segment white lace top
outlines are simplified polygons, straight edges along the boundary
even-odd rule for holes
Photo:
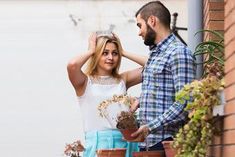
[[[85,91],[83,95],[78,97],[78,103],[80,107],[82,116],[83,118],[83,123],[85,132],[90,131],[96,131],[109,129],[113,129],[117,126],[110,124],[108,120],[104,118],[102,118],[99,114],[97,107],[101,102],[105,100],[110,99],[115,95],[119,95],[127,93],[126,92],[126,88],[125,83],[122,79],[120,81],[109,76],[101,76],[97,78],[88,77],[88,80],[87,85]],[[121,111],[121,107],[119,111],[118,112],[119,108],[115,108],[115,112],[109,114],[115,114]],[[115,115],[110,115],[113,116]]]

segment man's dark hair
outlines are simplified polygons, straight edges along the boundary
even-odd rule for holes
[[[135,15],[137,17],[140,13],[141,18],[143,18],[147,23],[148,18],[152,15],[157,17],[164,26],[170,28],[171,16],[171,15],[168,9],[159,1],[152,1],[150,2],[149,2],[144,5],[137,11]]]

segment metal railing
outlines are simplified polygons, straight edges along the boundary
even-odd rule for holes
[[[183,39],[179,34],[178,31],[182,30],[183,31],[187,31],[187,28],[183,27],[177,27],[176,24],[178,13],[173,13],[172,16],[173,14],[172,27],[171,26],[172,33],[173,33],[178,37],[180,41],[186,45],[187,45],[185,41]]]

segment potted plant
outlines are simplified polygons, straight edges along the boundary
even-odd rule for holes
[[[215,132],[213,114],[213,107],[220,104],[220,91],[223,90],[224,84],[223,80],[224,72],[223,70],[224,66],[224,60],[223,53],[224,51],[223,38],[218,32],[207,30],[201,31],[211,33],[216,36],[219,40],[215,41],[205,41],[199,44],[196,48],[195,55],[204,55],[204,62],[198,64],[203,64],[204,68],[203,76],[200,80],[196,80],[191,83],[184,86],[176,95],[176,100],[182,104],[187,103],[185,110],[189,112],[189,121],[179,131],[176,135],[174,139],[173,146],[177,151],[177,157],[183,157],[187,156],[194,157],[202,157],[206,156],[208,146],[211,144],[212,138]]]
[[[140,152],[133,152],[133,157],[164,157],[164,151],[142,151]]]
[[[162,143],[164,148],[165,154],[166,157],[175,157],[175,156],[177,152],[177,150],[172,147],[173,141],[163,141]]]
[[[131,134],[138,130],[138,127],[136,119],[136,115],[134,113],[127,111],[123,111],[118,115],[117,120],[117,128],[120,129],[120,130],[123,135],[125,140],[132,142],[144,142],[145,140],[145,138],[143,137],[141,137],[138,139],[132,137]],[[163,151],[145,151],[141,152],[133,152],[133,157],[163,157],[164,154]]]
[[[133,103],[134,98],[130,96],[126,95],[118,95],[120,96],[114,95],[111,99],[101,102],[99,106],[98,105],[98,110],[101,117],[103,117],[108,121],[111,126],[115,127],[120,130],[126,140],[129,141],[133,140],[133,138],[129,135],[134,132],[138,130],[138,127],[135,113],[130,111],[131,104]],[[110,108],[114,109],[116,105],[120,109],[114,114],[110,115],[111,110],[110,109]],[[143,141],[145,139],[140,139],[140,141]],[[120,110],[121,108],[121,112]]]
[[[102,117],[106,118],[110,125],[115,127],[120,130],[120,131],[123,135],[126,141],[131,141],[135,139],[132,137],[131,136],[132,133],[138,130],[138,127],[135,113],[131,112],[130,109],[132,103],[134,99],[133,97],[126,95],[118,95],[120,96],[114,95],[111,99],[103,101],[98,107],[99,112],[101,117]],[[119,112],[115,114],[114,113],[112,117],[109,113],[110,113],[109,107],[110,108],[112,108],[112,106],[119,106],[120,109],[121,107],[121,112]],[[143,139],[139,139],[139,142],[143,142],[145,140]]]
[[[101,149],[97,150],[97,157],[125,157],[126,151],[126,149],[124,148],[117,148],[113,149]]]
[[[131,112],[129,109],[132,103],[133,98],[127,95],[122,95],[118,96],[114,95],[112,99],[103,101],[98,107],[99,112],[101,116],[107,119],[109,123],[113,126],[115,124],[116,124],[116,128],[118,128],[123,135],[125,140],[132,142],[133,142],[133,140],[136,142],[144,142],[144,137],[140,138],[141,139],[136,139],[132,137],[131,136],[132,133],[138,130],[138,127],[135,113]],[[133,157],[161,157],[165,154],[161,151],[148,151],[144,152],[133,152]],[[115,106],[116,105],[120,105],[128,107],[122,111],[119,113],[114,117],[112,117],[109,113],[109,107]],[[101,153],[99,154],[105,155],[104,156],[108,154],[111,156],[115,156],[117,154],[113,154],[113,153],[117,153],[117,151],[115,152],[113,148],[108,150],[100,150],[96,151]],[[120,153],[118,157],[121,157]],[[115,118],[115,123],[114,121]]]
[[[79,140],[77,141],[76,141],[71,144],[66,144],[64,152],[65,155],[69,157],[81,157],[79,156],[79,152],[85,151],[84,150],[85,148],[84,147]]]
[[[129,111],[131,104],[132,97],[129,96],[125,94],[126,95],[114,95],[111,99],[107,100],[104,101],[99,104],[98,109],[100,116],[106,119],[111,126],[120,129],[121,132],[126,140],[131,140],[130,131],[132,131],[132,132],[137,130],[137,124],[135,118],[135,116]],[[125,157],[126,149],[122,148],[117,148],[113,149],[103,149],[97,150],[97,156],[100,157]]]
[[[101,117],[105,118],[112,127],[115,128],[117,124],[117,118],[120,113],[120,109],[122,111],[129,111],[131,104],[131,100],[133,98],[125,94],[123,95],[114,95],[111,99],[105,100],[98,105],[98,111]],[[113,114],[110,114],[111,113]]]
[[[123,135],[125,139],[125,140],[130,141],[134,140],[136,139],[132,137],[131,134],[138,130],[138,124],[137,126],[136,115],[135,117],[134,113],[127,111],[123,111],[118,115],[117,119],[117,123],[116,127],[120,130]],[[143,139],[138,140],[141,142],[142,142],[145,140]]]

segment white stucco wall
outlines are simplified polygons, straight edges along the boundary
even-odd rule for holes
[[[137,54],[148,54],[148,49],[145,47],[141,38],[137,36],[137,29],[134,16],[136,10],[148,0],[132,0],[128,1],[120,0],[101,1],[69,0],[31,0],[26,1],[20,0],[0,0],[0,107],[0,155],[3,157],[11,157],[15,156],[20,157],[55,157],[62,156],[65,143],[71,142],[77,139],[83,139],[81,120],[78,110],[75,94],[71,85],[67,78],[66,65],[69,59],[79,53],[85,52],[87,48],[87,39],[91,31],[108,29],[111,24],[114,25],[114,32],[119,35],[124,48]],[[165,0],[163,1],[172,13],[179,12],[178,26],[187,26],[186,0]],[[122,63],[121,71],[136,67],[135,63],[131,63],[124,59]],[[138,96],[140,89],[140,85],[129,90],[129,94]],[[69,15],[73,15],[78,25],[74,25]],[[187,40],[186,32],[182,36]]]

